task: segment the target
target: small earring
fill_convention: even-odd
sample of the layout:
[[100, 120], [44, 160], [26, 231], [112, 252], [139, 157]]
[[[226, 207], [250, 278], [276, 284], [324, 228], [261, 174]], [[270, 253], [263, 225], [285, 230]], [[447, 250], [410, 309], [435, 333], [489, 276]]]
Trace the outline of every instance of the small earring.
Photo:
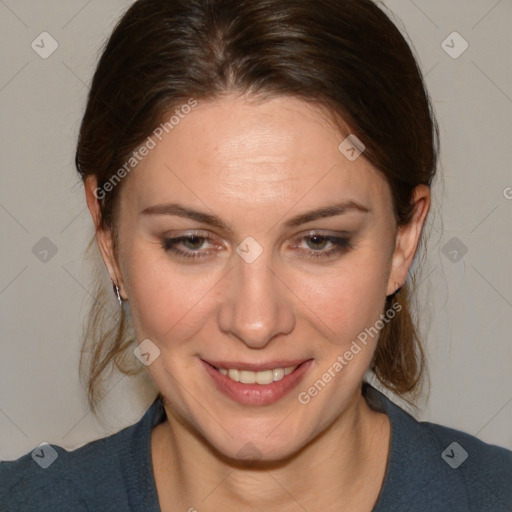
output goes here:
[[117, 297], [119, 303], [122, 308], [123, 302], [123, 300], [121, 296], [120, 295], [119, 289], [118, 285], [113, 282], [113, 288], [114, 292]]

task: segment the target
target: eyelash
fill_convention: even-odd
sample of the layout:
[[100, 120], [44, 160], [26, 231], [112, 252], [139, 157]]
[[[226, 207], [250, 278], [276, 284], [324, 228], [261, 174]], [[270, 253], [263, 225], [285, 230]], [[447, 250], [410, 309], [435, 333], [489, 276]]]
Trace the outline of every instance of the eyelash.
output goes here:
[[[326, 235], [315, 233], [311, 233], [300, 238], [301, 241], [316, 238], [321, 242], [325, 241], [332, 244], [334, 247], [328, 251], [318, 250], [309, 250], [307, 258], [314, 259], [324, 258], [328, 259], [333, 256], [353, 248], [348, 238]], [[197, 251], [184, 251], [175, 247], [177, 245], [185, 241], [190, 241], [196, 238], [201, 244], [207, 241], [211, 242], [215, 239], [206, 234], [202, 235], [193, 234], [172, 238], [164, 238], [160, 244], [165, 252], [172, 252], [180, 257], [192, 259], [196, 259], [208, 257], [209, 253], [201, 253]]]

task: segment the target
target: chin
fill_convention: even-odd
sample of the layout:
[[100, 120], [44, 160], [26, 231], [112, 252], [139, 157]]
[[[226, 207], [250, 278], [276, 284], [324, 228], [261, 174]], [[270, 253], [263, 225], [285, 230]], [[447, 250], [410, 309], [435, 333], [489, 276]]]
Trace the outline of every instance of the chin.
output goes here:
[[301, 421], [295, 413], [284, 412], [279, 415], [251, 421], [240, 417], [239, 421], [225, 423], [212, 430], [212, 421], [203, 425], [197, 432], [205, 443], [219, 455], [233, 464], [255, 464], [276, 463], [290, 458], [297, 454], [314, 437], [317, 430], [314, 426], [305, 421]]

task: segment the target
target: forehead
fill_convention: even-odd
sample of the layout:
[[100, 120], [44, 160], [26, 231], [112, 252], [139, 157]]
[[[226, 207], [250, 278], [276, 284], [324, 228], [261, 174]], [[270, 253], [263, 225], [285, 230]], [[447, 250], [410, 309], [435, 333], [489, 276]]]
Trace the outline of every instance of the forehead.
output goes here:
[[258, 102], [238, 96], [228, 96], [214, 101], [201, 101], [163, 136], [132, 172], [127, 184], [130, 201], [142, 206], [185, 196], [197, 203], [198, 199], [215, 203], [225, 198], [233, 203], [265, 206], [274, 201], [295, 201], [302, 195], [303, 204], [314, 203], [318, 196], [356, 198], [361, 201], [379, 200], [386, 188], [384, 178], [362, 157], [350, 162], [337, 148], [345, 137], [333, 124], [324, 110], [296, 98], [280, 97]]

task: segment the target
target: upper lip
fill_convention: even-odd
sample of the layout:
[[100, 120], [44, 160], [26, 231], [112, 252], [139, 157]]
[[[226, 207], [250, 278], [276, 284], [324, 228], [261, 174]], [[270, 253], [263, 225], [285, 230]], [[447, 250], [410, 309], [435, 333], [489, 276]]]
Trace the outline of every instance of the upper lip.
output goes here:
[[262, 363], [254, 363], [238, 361], [216, 361], [201, 359], [205, 362], [217, 368], [230, 369], [234, 369], [258, 372], [259, 371], [270, 370], [278, 368], [285, 368], [297, 366], [309, 360], [310, 359], [279, 360], [275, 360]]

